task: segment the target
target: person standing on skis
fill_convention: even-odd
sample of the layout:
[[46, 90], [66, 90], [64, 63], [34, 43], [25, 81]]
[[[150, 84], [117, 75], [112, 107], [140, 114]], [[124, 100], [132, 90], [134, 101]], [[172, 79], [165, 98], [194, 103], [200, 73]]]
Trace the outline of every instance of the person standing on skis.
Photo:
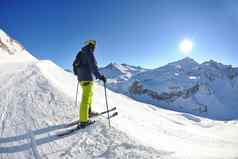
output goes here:
[[83, 91], [82, 96], [80, 107], [80, 111], [79, 118], [80, 123], [79, 126], [84, 128], [85, 127], [93, 122], [89, 120], [89, 117], [95, 115], [92, 111], [91, 104], [92, 104], [93, 88], [93, 84], [95, 79], [99, 79], [103, 81], [105, 84], [106, 80], [106, 77], [99, 72], [96, 60], [94, 54], [94, 53], [96, 46], [96, 41], [94, 40], [89, 40], [84, 43], [85, 45], [79, 52], [76, 57], [73, 63], [73, 69], [74, 73], [77, 77]]

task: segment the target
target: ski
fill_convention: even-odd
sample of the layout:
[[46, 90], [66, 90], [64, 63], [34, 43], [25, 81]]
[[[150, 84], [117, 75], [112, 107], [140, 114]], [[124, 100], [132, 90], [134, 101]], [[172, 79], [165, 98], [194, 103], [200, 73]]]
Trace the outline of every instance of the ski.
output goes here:
[[78, 131], [79, 130], [84, 129], [91, 125], [95, 123], [97, 121], [91, 121], [93, 122], [89, 123], [90, 124], [85, 127], [79, 127], [81, 126], [73, 128], [72, 128], [64, 131], [56, 134], [56, 136], [60, 137], [65, 136], [66, 136], [73, 133]]
[[[97, 121], [94, 121], [88, 125], [87, 126], [83, 128], [81, 127], [77, 127], [66, 130], [57, 134], [56, 136], [60, 137], [65, 136], [66, 136], [73, 133], [85, 128], [86, 128], [91, 125], [95, 123]], [[71, 126], [73, 126], [79, 124], [79, 122], [77, 121], [73, 122], [69, 124], [68, 124], [66, 128], [67, 128]], [[109, 119], [110, 119], [118, 115], [118, 112], [115, 112], [108, 117], [110, 118], [106, 117]]]
[[[118, 115], [118, 112], [114, 112], [113, 114], [109, 116], [109, 119], [114, 117]], [[107, 118], [108, 118], [108, 117], [107, 116]]]
[[64, 125], [64, 128], [68, 128], [75, 125], [79, 124], [79, 120], [75, 121], [74, 121], [70, 123]]
[[92, 118], [97, 117], [112, 111], [116, 110], [116, 107], [114, 107], [112, 108], [107, 111], [108, 110], [98, 113], [97, 115], [91, 116]]
[[[98, 113], [98, 114], [91, 117], [91, 118], [95, 118], [104, 114], [105, 114], [109, 112], [113, 112], [112, 111], [116, 110], [116, 107], [114, 107], [112, 108], [107, 111], [108, 110]], [[75, 121], [74, 121], [70, 123], [64, 125], [64, 128], [68, 128], [75, 125], [79, 124], [79, 120]]]

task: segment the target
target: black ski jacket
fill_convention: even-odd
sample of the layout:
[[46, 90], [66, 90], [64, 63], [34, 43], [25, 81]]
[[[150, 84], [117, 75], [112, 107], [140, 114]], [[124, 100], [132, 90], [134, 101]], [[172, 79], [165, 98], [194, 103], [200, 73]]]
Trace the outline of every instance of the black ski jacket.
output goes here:
[[101, 75], [98, 69], [97, 63], [93, 51], [94, 53], [94, 49], [87, 45], [88, 46], [83, 47], [79, 53], [77, 55], [75, 59], [73, 64], [74, 72], [77, 76], [79, 81], [92, 81], [101, 77]]

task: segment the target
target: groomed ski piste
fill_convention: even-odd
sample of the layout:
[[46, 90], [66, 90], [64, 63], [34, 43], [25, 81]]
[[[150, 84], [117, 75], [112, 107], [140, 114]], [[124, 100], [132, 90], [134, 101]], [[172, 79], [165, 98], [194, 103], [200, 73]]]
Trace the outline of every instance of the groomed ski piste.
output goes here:
[[[5, 60], [2, 58], [0, 62], [0, 131], [1, 135], [0, 140], [0, 155], [1, 159], [50, 158], [66, 158], [89, 159], [94, 158], [98, 159], [131, 158], [143, 158], [147, 159], [154, 158], [174, 159], [172, 158], [185, 159], [237, 159], [238, 155], [238, 124], [237, 120], [229, 121], [219, 121], [203, 118], [188, 114], [161, 109], [152, 105], [141, 103], [121, 94], [116, 93], [108, 90], [108, 100], [110, 108], [116, 106], [119, 115], [111, 120], [112, 128], [108, 128], [108, 121], [103, 117], [97, 118], [97, 122], [87, 128], [63, 137], [57, 137], [57, 133], [64, 131], [63, 125], [78, 119], [79, 109], [79, 103], [75, 107], [75, 95], [77, 83], [76, 77], [71, 73], [65, 71], [50, 61], [42, 61], [34, 59], [30, 60], [13, 60], [9, 58]], [[94, 92], [93, 110], [99, 112], [106, 110], [104, 95], [104, 87], [99, 83], [95, 83]], [[80, 103], [81, 89], [79, 89], [78, 98]], [[0, 54], [4, 51], [0, 50]]]

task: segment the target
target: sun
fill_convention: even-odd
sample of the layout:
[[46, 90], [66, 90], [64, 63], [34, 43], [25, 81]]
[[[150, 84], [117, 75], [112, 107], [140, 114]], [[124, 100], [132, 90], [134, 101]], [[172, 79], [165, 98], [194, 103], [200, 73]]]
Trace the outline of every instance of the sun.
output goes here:
[[183, 42], [182, 40], [179, 46], [180, 51], [184, 54], [188, 55], [192, 50], [193, 49], [193, 45], [192, 41], [188, 39], [184, 39]]

